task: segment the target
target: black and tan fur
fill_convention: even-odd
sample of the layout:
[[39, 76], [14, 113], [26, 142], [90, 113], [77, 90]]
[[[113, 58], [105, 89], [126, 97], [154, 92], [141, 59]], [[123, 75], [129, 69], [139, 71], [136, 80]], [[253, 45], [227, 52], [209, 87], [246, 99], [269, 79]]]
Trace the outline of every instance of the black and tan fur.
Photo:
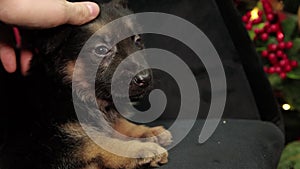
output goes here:
[[[112, 144], [129, 155], [149, 155], [153, 157], [135, 159], [118, 156], [103, 149], [92, 141], [83, 130], [77, 119], [73, 106], [71, 85], [75, 62], [82, 47], [88, 38], [96, 31], [108, 22], [131, 13], [125, 7], [123, 1], [114, 1], [110, 2], [98, 2], [101, 6], [101, 13], [99, 17], [90, 23], [80, 26], [74, 26], [66, 25], [47, 30], [31, 30], [22, 32], [26, 47], [36, 51], [28, 76], [24, 77], [18, 74], [7, 74], [1, 66], [0, 73], [0, 100], [1, 107], [0, 120], [1, 133], [0, 142], [0, 169], [81, 169], [124, 168], [128, 169], [135, 168], [145, 165], [156, 166], [167, 163], [168, 154], [160, 145], [164, 146], [170, 144], [171, 136], [169, 132], [165, 132], [166, 134], [146, 142], [134, 141], [126, 141], [105, 135], [99, 130], [92, 131], [96, 138], [107, 144]], [[138, 35], [124, 40], [117, 44], [114, 48], [113, 54], [105, 56], [109, 60], [101, 63], [97, 73], [96, 86], [96, 95], [99, 109], [103, 111], [107, 120], [115, 130], [123, 134], [133, 137], [147, 137], [156, 136], [166, 130], [162, 127], [155, 127], [151, 128], [134, 124], [123, 118], [115, 109], [111, 99], [110, 90], [110, 84], [113, 72], [121, 61], [130, 54], [142, 48]], [[84, 102], [88, 101], [85, 89], [87, 82], [83, 76], [83, 82], [79, 84], [78, 98]], [[131, 93], [143, 95], [150, 87], [139, 89], [133, 87]], [[83, 75], [87, 75], [88, 66], [83, 64], [82, 67]], [[88, 55], [93, 59], [94, 55]], [[166, 152], [161, 154], [158, 152]]]

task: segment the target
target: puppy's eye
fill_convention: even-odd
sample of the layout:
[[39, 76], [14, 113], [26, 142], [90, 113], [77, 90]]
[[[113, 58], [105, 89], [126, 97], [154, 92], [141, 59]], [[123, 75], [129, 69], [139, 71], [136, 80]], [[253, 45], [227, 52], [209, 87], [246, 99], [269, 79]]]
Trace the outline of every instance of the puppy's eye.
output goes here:
[[136, 46], [141, 49], [143, 48], [143, 43], [141, 37], [138, 35], [134, 36], [134, 39], [133, 39]]
[[100, 56], [104, 56], [108, 54], [110, 51], [106, 46], [97, 46], [95, 49], [95, 53]]

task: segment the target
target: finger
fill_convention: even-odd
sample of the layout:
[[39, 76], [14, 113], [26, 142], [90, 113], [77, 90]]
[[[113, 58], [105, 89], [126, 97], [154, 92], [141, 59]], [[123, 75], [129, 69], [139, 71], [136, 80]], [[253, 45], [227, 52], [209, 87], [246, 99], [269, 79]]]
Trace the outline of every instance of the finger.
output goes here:
[[33, 28], [49, 28], [64, 24], [71, 24], [78, 25], [83, 24], [90, 21], [98, 16], [100, 9], [96, 3], [92, 2], [69, 2], [65, 0], [56, 0], [58, 1], [53, 0], [43, 1], [33, 0], [35, 4], [34, 6], [26, 1], [17, 1], [17, 3], [13, 5], [5, 4], [0, 4], [0, 6], [8, 6], [4, 10], [0, 11], [0, 20], [8, 24], [23, 26]]
[[4, 67], [7, 72], [12, 73], [16, 71], [16, 56], [14, 50], [10, 47], [6, 45], [2, 44], [0, 44], [0, 58], [2, 63]]
[[90, 21], [98, 16], [100, 10], [99, 6], [95, 3], [89, 2], [77, 2], [73, 3], [69, 2], [66, 2], [66, 6], [67, 10], [66, 14], [68, 15], [67, 18], [67, 23], [69, 24], [80, 25]]
[[33, 54], [29, 51], [21, 51], [21, 56], [20, 60], [21, 64], [21, 71], [23, 75], [27, 75], [28, 71], [30, 67], [30, 62], [32, 58]]

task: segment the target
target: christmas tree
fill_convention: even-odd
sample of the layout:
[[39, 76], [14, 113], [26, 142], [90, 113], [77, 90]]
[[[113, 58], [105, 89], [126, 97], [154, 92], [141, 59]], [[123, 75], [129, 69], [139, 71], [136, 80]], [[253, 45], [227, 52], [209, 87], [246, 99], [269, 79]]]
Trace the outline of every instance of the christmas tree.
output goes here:
[[[252, 1], [234, 0], [238, 8], [242, 14], [241, 18], [244, 23], [249, 35], [253, 42], [264, 66], [264, 70], [266, 73], [273, 88], [275, 94], [283, 110], [291, 112], [295, 113], [296, 117], [300, 117], [300, 67], [298, 63], [300, 63], [300, 39], [299, 32], [300, 10], [298, 10], [300, 2], [299, 0], [287, 0], [283, 1], [273, 0], [268, 0]], [[279, 164], [278, 169], [300, 169], [300, 141], [296, 141], [287, 145], [283, 153]], [[286, 126], [291, 125], [287, 121]], [[300, 120], [297, 122], [300, 127]], [[300, 138], [300, 133], [297, 134]]]

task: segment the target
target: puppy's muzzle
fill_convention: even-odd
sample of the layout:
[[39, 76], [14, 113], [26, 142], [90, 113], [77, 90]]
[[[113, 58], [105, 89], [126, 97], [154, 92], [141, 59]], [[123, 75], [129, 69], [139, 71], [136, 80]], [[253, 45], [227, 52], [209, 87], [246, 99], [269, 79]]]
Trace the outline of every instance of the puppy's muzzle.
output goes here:
[[144, 70], [135, 75], [130, 84], [130, 91], [129, 89], [130, 98], [133, 100], [138, 100], [145, 96], [152, 88], [153, 79], [152, 72], [151, 70]]
[[142, 88], [146, 88], [151, 84], [152, 78], [151, 72], [147, 70], [145, 70], [141, 72], [136, 75], [133, 79], [133, 84], [137, 86], [138, 87]]

